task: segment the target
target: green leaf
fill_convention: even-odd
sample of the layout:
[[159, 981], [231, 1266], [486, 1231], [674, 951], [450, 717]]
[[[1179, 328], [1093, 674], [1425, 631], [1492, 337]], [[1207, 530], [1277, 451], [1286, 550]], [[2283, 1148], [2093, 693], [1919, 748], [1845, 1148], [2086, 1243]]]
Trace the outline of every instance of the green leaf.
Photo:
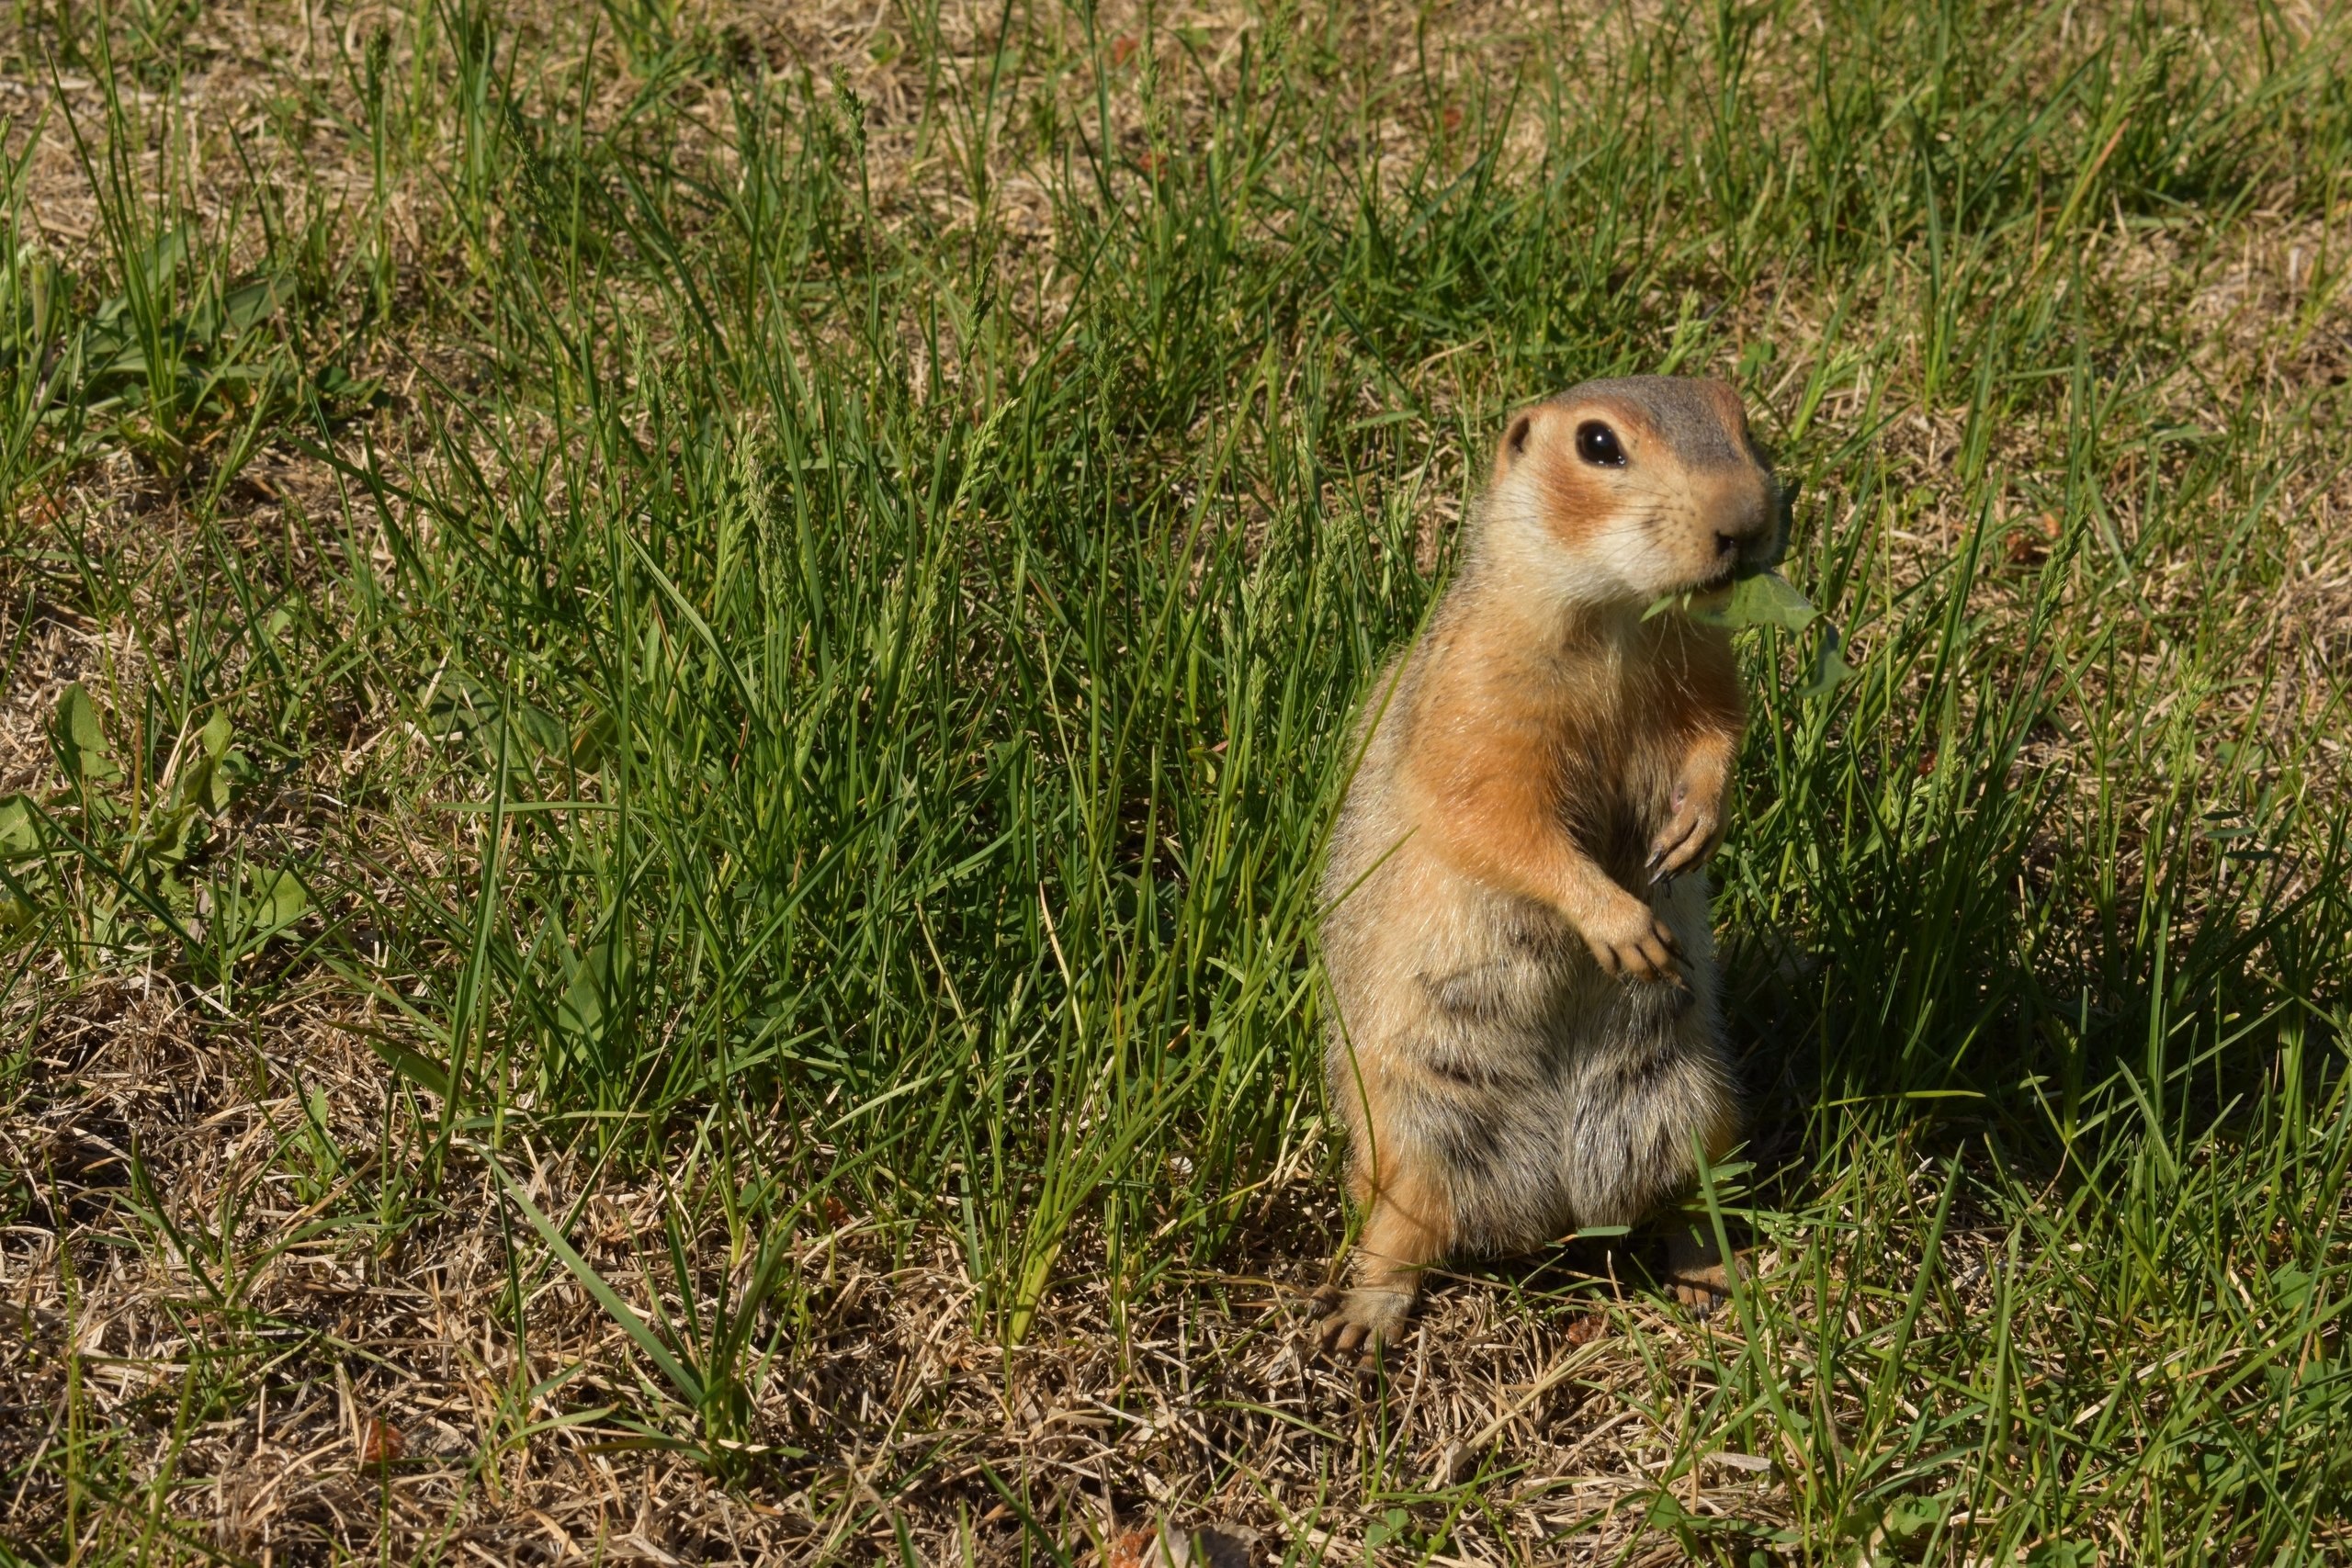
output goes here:
[[314, 392], [322, 402], [336, 405], [342, 412], [350, 412], [388, 404], [390, 400], [379, 378], [362, 379], [354, 377], [348, 369], [339, 365], [330, 365], [315, 378]]
[[192, 810], [200, 805], [209, 808], [216, 766], [213, 758], [198, 751], [191, 754], [184, 753], [173, 775], [166, 811]]
[[[1668, 611], [1679, 611], [1696, 622], [1735, 630], [1770, 625], [1796, 634], [1821, 618], [1821, 611], [1776, 570], [1747, 571], [1736, 577], [1727, 592], [1702, 594], [1688, 592], [1668, 595], [1654, 602], [1644, 613], [1645, 621]], [[1816, 650], [1805, 682], [1795, 694], [1800, 700], [1813, 700], [1826, 695], [1855, 674], [1842, 655], [1842, 636], [1835, 626], [1825, 624], [1823, 640]]]
[[276, 312], [286, 294], [282, 279], [271, 277], [228, 291], [222, 301], [223, 326], [228, 333], [234, 334], [247, 331]]
[[1794, 693], [1800, 701], [1815, 700], [1826, 696], [1856, 674], [1842, 654], [1842, 637], [1836, 627], [1825, 626], [1822, 639], [1814, 660], [1808, 681]]
[[2029, 1551], [2023, 1560], [2027, 1568], [2091, 1568], [2098, 1562], [2098, 1553], [2093, 1547], [2080, 1543], [2059, 1541], [2046, 1541]]
[[75, 781], [89, 783], [109, 782], [121, 778], [120, 769], [107, 756], [107, 744], [95, 705], [79, 682], [68, 686], [59, 698], [51, 733], [62, 765]]
[[1727, 599], [1718, 604], [1692, 604], [1686, 613], [1700, 623], [1736, 629], [1770, 625], [1799, 632], [1820, 615], [1818, 609], [1778, 572], [1767, 570], [1736, 578]]
[[589, 708], [571, 733], [570, 752], [571, 764], [578, 773], [591, 773], [600, 770], [617, 744], [617, 728], [611, 716], [598, 708]]
[[145, 289], [151, 297], [159, 294], [168, 287], [188, 253], [185, 231], [175, 229], [164, 231], [140, 254], [133, 258], [132, 264], [139, 268]]
[[0, 861], [14, 861], [39, 854], [42, 842], [39, 819], [27, 797], [18, 793], [0, 799]]
[[1931, 1497], [1899, 1496], [1887, 1506], [1881, 1527], [1887, 1540], [1902, 1546], [1914, 1547], [1923, 1544], [1944, 1521], [1951, 1511], [1950, 1498], [1939, 1495]]
[[[567, 988], [558, 1004], [556, 1021], [560, 1032], [592, 1045], [602, 1041], [609, 1024], [605, 998], [611, 987], [612, 949], [608, 942], [593, 946], [578, 962]], [[573, 963], [566, 954], [567, 968]]]
[[2307, 1310], [2312, 1303], [2315, 1281], [2311, 1274], [2290, 1265], [2274, 1270], [2269, 1279], [2277, 1299], [2282, 1307], [2290, 1313], [2300, 1314]]
[[349, 1023], [339, 1023], [335, 1027], [366, 1039], [368, 1044], [395, 1072], [445, 1100], [450, 1098], [450, 1080], [447, 1069], [441, 1062], [377, 1030]]
[[293, 871], [284, 870], [248, 872], [251, 901], [246, 908], [253, 929], [263, 937], [270, 936], [301, 917], [310, 908], [306, 890]]
[[556, 716], [532, 705], [518, 702], [509, 705], [507, 716], [514, 729], [540, 754], [560, 757], [569, 755], [571, 741], [570, 730]]
[[[183, 863], [203, 842], [203, 828], [194, 802], [179, 801], [153, 814], [137, 845], [140, 855], [151, 870]], [[209, 761], [202, 764], [209, 773]], [[175, 797], [179, 793], [175, 784]]]
[[173, 782], [171, 799], [175, 806], [193, 807], [216, 817], [225, 809], [231, 798], [231, 783], [223, 764], [233, 734], [226, 716], [217, 713], [197, 732], [198, 749], [183, 754]]
[[1403, 1508], [1390, 1508], [1377, 1520], [1369, 1525], [1365, 1533], [1366, 1547], [1374, 1547], [1402, 1539], [1410, 1526], [1410, 1515]]
[[227, 946], [240, 953], [254, 951], [283, 932], [311, 908], [306, 889], [294, 871], [246, 866], [238, 886], [232, 886], [224, 896], [216, 884], [215, 896], [220, 934]]

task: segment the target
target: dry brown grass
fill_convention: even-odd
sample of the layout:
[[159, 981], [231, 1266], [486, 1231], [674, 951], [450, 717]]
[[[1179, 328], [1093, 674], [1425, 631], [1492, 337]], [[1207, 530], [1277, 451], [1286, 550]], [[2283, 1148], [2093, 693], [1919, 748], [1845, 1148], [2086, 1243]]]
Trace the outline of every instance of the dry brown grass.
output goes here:
[[[1246, 1226], [1212, 1267], [1179, 1262], [1140, 1300], [1114, 1287], [1099, 1233], [1074, 1241], [1026, 1342], [1009, 1348], [983, 1314], [955, 1228], [819, 1204], [790, 1244], [798, 1310], [740, 1449], [699, 1454], [627, 1418], [666, 1397], [609, 1313], [533, 1245], [481, 1157], [460, 1157], [421, 1209], [379, 1230], [349, 1200], [390, 1174], [315, 1162], [305, 1184], [302, 1148], [412, 1147], [432, 1118], [360, 1033], [396, 1021], [353, 975], [273, 952], [232, 1002], [165, 965], [96, 975], [37, 953], [0, 1006], [0, 1051], [21, 1054], [0, 1100], [0, 1168], [21, 1172], [1, 1243], [0, 1447], [0, 1536], [36, 1561], [69, 1538], [88, 1561], [620, 1562], [1016, 1560], [1024, 1511], [1069, 1553], [1121, 1567], [1148, 1560], [1134, 1530], [1216, 1526], [1259, 1561], [1355, 1557], [1396, 1495], [1449, 1519], [1442, 1562], [1681, 1562], [1686, 1547], [1649, 1524], [1663, 1477], [1689, 1513], [1777, 1530], [1804, 1522], [1789, 1485], [1803, 1456], [1704, 1453], [1742, 1325], [1694, 1322], [1607, 1278], [1635, 1260], [1578, 1252], [1442, 1284], [1377, 1386], [1305, 1357], [1299, 1309], [1344, 1232], [1315, 1123], [1259, 1181]], [[273, 572], [316, 586], [338, 570], [320, 520], [353, 517], [347, 477], [280, 442], [245, 468], [213, 517], [121, 449], [19, 496], [0, 578], [0, 793], [51, 786], [50, 714], [74, 681], [119, 705], [171, 670], [195, 599], [224, 582], [206, 527], [223, 529]], [[944, 251], [986, 235], [994, 276], [1029, 332], [1051, 327], [1077, 286], [1058, 251], [1053, 175], [1004, 120], [977, 147], [940, 86], [986, 74], [1000, 6], [946, 6], [930, 37], [902, 11], [836, 0], [746, 0], [695, 15], [769, 68], [837, 83], [862, 102], [876, 209]], [[260, 0], [198, 10], [174, 37], [172, 88], [125, 92], [153, 131], [136, 165], [255, 256], [254, 186], [356, 212], [373, 188], [349, 67], [389, 7]], [[2352, 318], [2339, 273], [2344, 193], [2317, 207], [2283, 175], [2277, 195], [2212, 217], [2224, 245], [2125, 221], [2097, 231], [2084, 275], [2195, 322], [2196, 355], [2135, 417], [2211, 431], [2229, 408], [2282, 416], [2352, 370]], [[2189, 691], [2191, 755], [2256, 738], [2304, 755], [2299, 788], [2339, 792], [2347, 768], [2342, 671], [2352, 660], [2352, 507], [2338, 399], [2278, 446], [2299, 468], [2266, 504], [2301, 521], [2277, 588], [2243, 604], [2242, 680]], [[484, 850], [477, 825], [427, 808], [478, 792], [403, 709], [414, 671], [384, 671], [379, 704], [300, 716], [295, 772], [231, 823], [239, 842], [324, 847], [342, 877], [395, 898], [419, 879], [462, 888]], [[563, 1123], [511, 1132], [503, 1159], [542, 1211], [567, 1216], [584, 1257], [642, 1314], [682, 1306], [657, 1257], [664, 1215], [684, 1215], [691, 1276], [717, 1291], [750, 1266], [706, 1163], [661, 1171], [603, 1164]], [[1265, 16], [1239, 4], [1155, 8], [1121, 0], [1095, 13], [1114, 81], [1029, 51], [1001, 92], [1085, 119], [1102, 87], [1129, 168], [1194, 144]], [[405, 292], [364, 355], [394, 395], [345, 436], [429, 474], [432, 387], [480, 374], [449, 306], [480, 288], [426, 160], [384, 196]], [[1374, 96], [1423, 70], [1500, 95], [1567, 21], [1555, 6], [1501, 2], [1418, 10], [1363, 6], [1333, 36], [1332, 84]], [[1872, 446], [1913, 503], [1885, 541], [1890, 594], [1947, 563], [1982, 493], [1952, 477], [1971, 410], [1917, 405], [1863, 369], [1822, 400], [1819, 423], [1843, 435], [1896, 410]], [[6, 146], [30, 151], [22, 210], [62, 265], [86, 276], [109, 267], [97, 202], [66, 126], [104, 122], [97, 83], [37, 73], [38, 27], [0, 38]], [[2018, 530], [1988, 594], [1995, 616], [2023, 617], [2064, 439], [2049, 407], [1996, 436], [2000, 520]], [[555, 97], [594, 38], [594, 124], [617, 123], [642, 85], [596, 9], [530, 1], [502, 13], [514, 54]], [[1831, 344], [1831, 299], [1799, 276], [1765, 276], [1718, 301], [1724, 340], [1782, 344], [1760, 400], [1784, 412]], [[1452, 424], [1495, 389], [1435, 362], [1408, 373], [1427, 400], [1399, 440], [1434, 450], [1423, 540], [1433, 551], [1469, 467]], [[2120, 746], [2082, 726], [2042, 736], [2031, 758], [2095, 794], [2110, 767], [2159, 795], [2162, 705]], [[1907, 1151], [1908, 1185], [1824, 1246], [1840, 1269], [1881, 1267], [1867, 1247], [1923, 1245], [1942, 1168]], [[2001, 1238], [1964, 1215], [1941, 1238], [1944, 1271], [1967, 1287], [1927, 1310], [1950, 1333], [1990, 1311]], [[2156, 628], [2192, 617], [2213, 564], [2178, 540], [2135, 562], [2136, 615]], [[734, 156], [723, 83], [647, 132], [682, 164], [723, 174]], [[1403, 92], [1335, 159], [1389, 171], [1429, 135]], [[2136, 545], [2165, 458], [2138, 454], [2105, 476], [2116, 540]], [[2161, 691], [2189, 655], [2160, 637], [2116, 643], [2116, 691]], [[74, 558], [100, 555], [136, 586], [106, 620], [81, 607]], [[1880, 333], [1924, 308], [1917, 276], [1897, 263], [1864, 307]], [[824, 1130], [782, 1111], [771, 1133], [780, 1166], [824, 1153]], [[1792, 1269], [1759, 1290], [1799, 1314], [1817, 1280]], [[2113, 589], [2086, 570], [2074, 592], [2086, 617]], [[1529, 115], [1505, 144], [1531, 163], [1544, 134]], [[1180, 85], [1148, 104], [1133, 84], [1149, 67]], [[60, 1456], [113, 1446], [105, 1474]], [[387, 540], [351, 536], [389, 569]]]

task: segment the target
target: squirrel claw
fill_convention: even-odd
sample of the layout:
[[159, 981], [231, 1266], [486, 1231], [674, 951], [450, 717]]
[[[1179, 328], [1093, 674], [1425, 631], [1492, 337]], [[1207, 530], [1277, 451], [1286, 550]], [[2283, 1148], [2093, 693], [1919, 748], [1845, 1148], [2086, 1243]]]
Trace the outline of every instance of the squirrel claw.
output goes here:
[[1396, 1341], [1411, 1312], [1412, 1297], [1398, 1291], [1363, 1287], [1343, 1291], [1334, 1286], [1325, 1286], [1311, 1297], [1310, 1313], [1321, 1320], [1316, 1332], [1320, 1350], [1336, 1358], [1356, 1357], [1361, 1364], [1371, 1364], [1383, 1346]]

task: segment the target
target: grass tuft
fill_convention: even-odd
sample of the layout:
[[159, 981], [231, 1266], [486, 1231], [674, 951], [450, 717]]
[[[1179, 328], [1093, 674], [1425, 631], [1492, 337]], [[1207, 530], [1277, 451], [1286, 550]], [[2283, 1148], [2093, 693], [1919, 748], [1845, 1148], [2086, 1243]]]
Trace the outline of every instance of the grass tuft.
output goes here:
[[[1815, 1], [1601, 8], [892, 5], [413, 0], [371, 8], [19, 3], [0, 25], [6, 229], [0, 276], [0, 1562], [1138, 1561], [1149, 1530], [1213, 1528], [1268, 1562], [2282, 1562], [2346, 1552], [2352, 885], [2352, 484], [2344, 456], [2352, 354], [2352, 32], [2308, 7]], [[1715, 900], [1755, 1136], [1691, 1201], [1761, 1265], [1714, 1321], [1683, 1315], [1604, 1237], [1453, 1275], [1372, 1388], [1301, 1359], [1298, 1309], [1348, 1235], [1318, 1075], [1314, 886], [1357, 698], [1431, 604], [1504, 412], [1575, 380], [1634, 370], [1732, 378], [1799, 494], [1787, 575], [1842, 633], [1849, 680], [1809, 694], [1818, 640], [1766, 626], [1742, 643], [1755, 708]]]

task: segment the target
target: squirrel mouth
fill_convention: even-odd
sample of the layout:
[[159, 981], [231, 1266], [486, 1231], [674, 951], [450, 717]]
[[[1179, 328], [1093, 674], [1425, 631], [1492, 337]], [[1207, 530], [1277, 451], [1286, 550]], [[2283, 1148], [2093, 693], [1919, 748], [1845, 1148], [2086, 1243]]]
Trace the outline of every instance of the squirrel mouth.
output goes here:
[[1670, 598], [1679, 598], [1686, 611], [1705, 612], [1719, 612], [1728, 606], [1736, 577], [1732, 571], [1724, 571], [1691, 585]]

